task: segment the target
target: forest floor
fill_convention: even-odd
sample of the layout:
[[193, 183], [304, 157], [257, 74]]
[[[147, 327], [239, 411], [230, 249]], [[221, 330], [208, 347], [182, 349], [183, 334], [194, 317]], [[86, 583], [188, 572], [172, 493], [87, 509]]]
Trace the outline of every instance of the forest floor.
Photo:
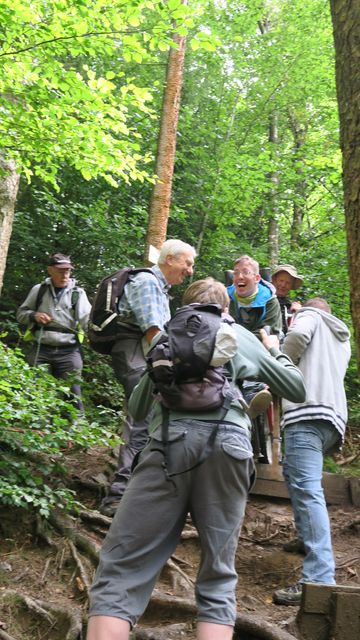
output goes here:
[[[84, 508], [79, 514], [68, 519], [56, 518], [51, 520], [47, 529], [28, 512], [2, 507], [0, 513], [0, 640], [78, 640], [85, 637], [87, 600], [87, 591], [93, 575], [98, 551], [110, 522], [95, 511], [105, 490], [101, 485], [111, 471], [114, 459], [106, 449], [91, 449], [86, 452], [70, 451], [67, 455], [68, 469], [67, 484], [74, 488]], [[282, 545], [294, 536], [293, 518], [289, 501], [250, 496], [244, 524], [238, 546], [236, 562], [239, 577], [237, 591], [239, 613], [248, 615], [255, 621], [269, 623], [284, 631], [293, 632], [293, 622], [297, 608], [272, 605], [272, 593], [276, 588], [295, 583], [300, 576], [302, 556], [283, 552]], [[134, 639], [195, 639], [193, 607], [193, 586], [199, 559], [199, 545], [195, 530], [189, 522], [173, 557], [160, 576], [151, 605], [136, 631]], [[360, 586], [360, 509], [329, 507], [337, 569], [336, 574], [338, 584]], [[261, 638], [266, 636], [240, 634], [236, 638]]]

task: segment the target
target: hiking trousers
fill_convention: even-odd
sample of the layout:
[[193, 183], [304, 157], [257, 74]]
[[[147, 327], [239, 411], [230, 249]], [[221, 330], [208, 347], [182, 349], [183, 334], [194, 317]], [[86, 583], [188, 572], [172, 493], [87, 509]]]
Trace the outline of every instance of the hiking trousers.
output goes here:
[[35, 343], [27, 357], [28, 362], [31, 366], [46, 365], [50, 374], [57, 378], [66, 380], [71, 375], [74, 379], [70, 389], [73, 395], [71, 400], [79, 411], [84, 412], [84, 407], [81, 398], [81, 388], [80, 384], [83, 362], [81, 351], [79, 345], [70, 346], [50, 346], [41, 344], [40, 349]]
[[[147, 441], [148, 433], [149, 419], [135, 421], [127, 413], [122, 428], [122, 435], [124, 443], [120, 445], [117, 469], [110, 487], [108, 501], [111, 501], [112, 495], [116, 498], [121, 498], [125, 490], [127, 484], [130, 477], [133, 460], [136, 454], [143, 449]], [[134, 388], [138, 383], [146, 367], [146, 361], [144, 356], [141, 342], [141, 338], [125, 338], [127, 339], [117, 341], [114, 346], [111, 353], [112, 363], [115, 374], [117, 378], [124, 388], [126, 400], [128, 400]]]
[[198, 608], [198, 620], [233, 626], [236, 618], [235, 590], [237, 579], [235, 556], [249, 488], [254, 469], [250, 439], [247, 430], [230, 424], [220, 424], [211, 453], [201, 465], [194, 466], [200, 460], [214, 424], [191, 419], [169, 422], [169, 437], [168, 476], [163, 469], [164, 457], [160, 429], [155, 432], [140, 455], [139, 462], [132, 475], [101, 550], [99, 565], [91, 591], [90, 616], [103, 615], [124, 619], [133, 626], [146, 608], [159, 573], [177, 546], [188, 512], [199, 534], [201, 554], [195, 592]]

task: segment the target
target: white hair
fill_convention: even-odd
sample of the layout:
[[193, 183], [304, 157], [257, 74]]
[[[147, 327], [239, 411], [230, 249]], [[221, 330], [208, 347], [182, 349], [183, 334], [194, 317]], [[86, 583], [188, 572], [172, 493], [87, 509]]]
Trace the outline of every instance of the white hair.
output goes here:
[[158, 260], [158, 265], [165, 264], [167, 255], [176, 256], [186, 253], [192, 253], [195, 260], [196, 254], [196, 249], [189, 244], [177, 239], [170, 239], [165, 241], [160, 250]]

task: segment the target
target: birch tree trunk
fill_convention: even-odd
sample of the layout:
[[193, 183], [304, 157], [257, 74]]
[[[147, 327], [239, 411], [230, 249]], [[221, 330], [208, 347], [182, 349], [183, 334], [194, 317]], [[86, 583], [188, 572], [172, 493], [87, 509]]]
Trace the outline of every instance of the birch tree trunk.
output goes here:
[[16, 172], [15, 164], [12, 160], [6, 161], [0, 155], [0, 295], [2, 289], [8, 251], [12, 230], [15, 208], [16, 199], [19, 185], [20, 176]]
[[336, 81], [340, 123], [340, 141], [342, 152], [344, 198], [349, 268], [351, 311], [355, 334], [358, 361], [358, 369], [360, 373], [360, 198], [360, 47], [360, 14], [358, 0], [330, 0], [333, 25], [336, 59]]
[[[149, 264], [149, 250], [151, 245], [159, 249], [165, 240], [171, 201], [172, 183], [174, 168], [177, 130], [183, 75], [186, 39], [178, 34], [174, 34], [173, 38], [177, 48], [170, 48], [168, 59], [166, 77], [157, 150], [156, 166], [155, 171], [158, 179], [153, 189], [150, 201], [148, 227], [145, 245], [144, 261]], [[181, 4], [187, 4], [187, 0], [183, 0]]]

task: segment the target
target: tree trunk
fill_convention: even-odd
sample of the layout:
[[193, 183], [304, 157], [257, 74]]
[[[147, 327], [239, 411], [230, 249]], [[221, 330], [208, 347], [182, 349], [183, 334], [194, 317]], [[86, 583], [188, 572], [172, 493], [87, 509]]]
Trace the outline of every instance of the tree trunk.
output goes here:
[[[168, 221], [171, 199], [172, 181], [174, 169], [177, 130], [183, 74], [186, 39], [174, 33], [173, 39], [177, 46], [176, 48], [170, 48], [167, 66], [166, 81], [164, 92], [159, 135], [158, 140], [157, 155], [155, 172], [158, 179], [153, 189], [150, 202], [148, 227], [146, 239], [144, 259], [145, 263], [149, 263], [149, 251], [151, 245], [158, 250], [166, 239]], [[187, 4], [187, 0], [182, 0], [182, 4]]]
[[2, 289], [8, 251], [12, 230], [15, 208], [16, 199], [19, 185], [20, 176], [16, 173], [15, 164], [12, 160], [7, 161], [0, 157], [0, 295]]
[[306, 192], [306, 181], [303, 176], [304, 159], [302, 153], [302, 148], [305, 143], [306, 129], [300, 123], [294, 111], [290, 108], [289, 113], [290, 126], [294, 139], [294, 163], [296, 163], [296, 167], [295, 171], [298, 177], [298, 180], [295, 187], [295, 198], [293, 206], [293, 218], [291, 228], [290, 243], [291, 249], [296, 249], [298, 246], [301, 233], [305, 210]]
[[[279, 180], [279, 175], [277, 171], [270, 172], [270, 179], [274, 186], [268, 196], [269, 200], [268, 244], [268, 254], [270, 267], [273, 268], [277, 265], [279, 252], [279, 233], [277, 192]], [[278, 143], [278, 120], [277, 113], [273, 112], [269, 117], [269, 142], [274, 145], [275, 152], [274, 150], [273, 157], [277, 154], [276, 146]]]
[[[268, 175], [274, 186], [269, 193], [268, 198], [268, 205], [266, 208], [268, 211], [268, 255], [270, 268], [274, 268], [278, 264], [279, 246], [279, 234], [278, 213], [277, 192], [279, 181], [279, 175], [277, 171], [273, 171]], [[270, 144], [274, 145], [272, 155], [276, 158], [277, 152], [276, 147], [278, 144], [278, 115], [275, 108], [269, 115], [269, 134], [268, 139]], [[258, 26], [261, 33], [263, 35], [269, 32], [271, 28], [271, 23], [266, 17], [258, 22]]]
[[360, 250], [360, 100], [360, 14], [358, 0], [330, 0], [334, 34], [336, 61], [336, 80], [340, 125], [340, 141], [343, 159], [343, 178], [345, 213], [347, 237], [350, 287], [351, 312], [354, 327], [358, 361], [358, 368], [360, 372], [360, 272], [359, 268]]

